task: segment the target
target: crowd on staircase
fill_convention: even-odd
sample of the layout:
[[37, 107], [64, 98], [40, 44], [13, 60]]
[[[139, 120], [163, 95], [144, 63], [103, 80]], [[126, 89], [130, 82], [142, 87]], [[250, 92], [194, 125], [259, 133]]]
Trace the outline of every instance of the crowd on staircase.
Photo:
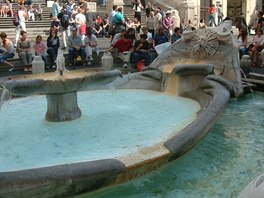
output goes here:
[[[19, 7], [18, 11], [8, 12], [13, 19], [13, 22], [16, 27], [16, 34], [14, 43], [10, 42], [6, 42], [8, 35], [1, 36], [4, 48], [4, 54], [0, 55], [0, 62], [7, 62], [6, 54], [10, 54], [8, 58], [16, 52], [21, 59], [26, 71], [29, 70], [32, 63], [32, 57], [35, 55], [41, 55], [47, 67], [56, 67], [56, 57], [60, 47], [64, 50], [68, 49], [69, 57], [69, 64], [73, 65], [75, 60], [79, 54], [84, 65], [86, 64], [90, 65], [92, 60], [92, 53], [99, 54], [98, 37], [109, 37], [111, 41], [109, 51], [116, 49], [118, 58], [123, 56], [119, 54], [127, 53], [132, 54], [130, 60], [126, 60], [124, 65], [133, 63], [134, 67], [139, 63], [147, 67], [150, 63], [150, 59], [148, 51], [152, 49], [156, 46], [168, 42], [176, 42], [181, 36], [182, 29], [179, 27], [173, 28], [173, 22], [170, 11], [164, 12], [159, 8], [153, 8], [150, 2], [146, 3], [139, 0], [133, 0], [132, 3], [134, 19], [130, 19], [123, 12], [122, 7], [114, 5], [111, 11], [103, 16], [90, 12], [87, 0], [61, 2], [55, 0], [52, 6], [50, 15], [51, 21], [51, 25], [49, 30], [50, 34], [46, 42], [42, 40], [43, 35], [37, 33], [35, 42], [31, 43], [27, 37], [26, 25], [28, 20], [42, 20], [42, 9], [39, 3], [35, 9], [32, 0], [18, 1]], [[126, 49], [121, 49], [116, 45], [117, 41], [122, 40], [128, 38], [133, 44]], [[145, 10], [145, 16], [142, 16], [142, 10]], [[51, 60], [47, 62], [47, 53]], [[9, 63], [11, 70], [13, 69], [13, 65]], [[142, 27], [142, 21], [146, 26]]]

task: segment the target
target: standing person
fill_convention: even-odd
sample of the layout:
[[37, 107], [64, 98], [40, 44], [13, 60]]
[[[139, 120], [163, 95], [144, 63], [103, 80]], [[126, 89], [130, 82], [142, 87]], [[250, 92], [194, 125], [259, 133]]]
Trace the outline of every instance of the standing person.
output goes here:
[[32, 69], [31, 67], [32, 63], [32, 59], [31, 46], [30, 42], [27, 38], [27, 32], [26, 32], [22, 30], [21, 33], [21, 37], [17, 44], [17, 50], [16, 48], [19, 57], [20, 57], [24, 66], [27, 66], [24, 69], [24, 71], [31, 71]]
[[134, 17], [138, 19], [138, 21], [142, 22], [141, 21], [141, 11], [143, 8], [143, 7], [140, 0], [134, 0], [134, 8], [133, 6], [134, 12]]
[[149, 3], [148, 1], [147, 6], [145, 10], [146, 16], [147, 18], [151, 15], [149, 14], [155, 10], [152, 8], [150, 1]]
[[0, 63], [4, 62], [5, 63], [7, 64], [12, 68], [8, 71], [12, 71], [14, 69], [14, 65], [10, 63], [7, 61], [6, 60], [6, 59], [13, 58], [14, 56], [15, 51], [14, 46], [11, 40], [7, 38], [7, 36], [5, 32], [3, 32], [0, 34], [1, 40], [2, 38], [2, 43], [5, 49], [5, 50], [0, 49]]
[[83, 13], [81, 8], [78, 9], [78, 13], [75, 17], [75, 22], [77, 29], [77, 33], [81, 36], [82, 40], [84, 40], [86, 27], [86, 18], [84, 14]]
[[70, 16], [71, 14], [67, 11], [66, 6], [66, 4], [64, 4], [62, 10], [61, 8], [61, 12], [58, 14], [58, 18], [60, 21], [60, 32], [62, 35], [63, 46], [62, 49], [66, 49], [67, 45], [67, 42], [66, 37], [68, 38], [70, 34], [69, 26], [70, 24]]
[[223, 11], [222, 6], [220, 3], [217, 8], [218, 24], [219, 26], [220, 24], [223, 20]]
[[247, 24], [243, 13], [240, 13], [240, 14], [236, 19], [235, 21], [236, 27], [238, 30], [243, 29], [247, 29]]
[[242, 56], [247, 54], [247, 31], [244, 29], [240, 29], [239, 32], [239, 34], [237, 38], [239, 49], [239, 56], [241, 60]]
[[56, 59], [58, 54], [58, 50], [60, 46], [59, 37], [57, 36], [57, 32], [56, 30], [52, 30], [50, 33], [49, 37], [47, 39], [47, 48], [48, 46], [47, 52], [49, 55], [52, 62], [52, 67], [55, 68], [56, 66]]
[[73, 65], [74, 60], [74, 56], [76, 55], [80, 55], [83, 62], [83, 65], [86, 60], [86, 54], [84, 46], [83, 48], [83, 43], [80, 35], [77, 34], [77, 28], [73, 28], [72, 31], [71, 36], [69, 36], [68, 40], [68, 44], [69, 50], [68, 48], [69, 55], [69, 59], [70, 65]]
[[97, 56], [99, 55], [98, 41], [96, 36], [92, 33], [92, 29], [88, 27], [86, 30], [86, 36], [84, 40], [84, 45], [86, 53], [86, 60], [88, 60], [88, 65], [90, 65], [92, 60], [93, 60], [92, 55], [93, 52], [96, 52]]
[[86, 21], [86, 27], [88, 27], [93, 28], [94, 26], [94, 20], [93, 22], [94, 15], [93, 14], [89, 9], [88, 7], [86, 13], [85, 11], [86, 15], [85, 13]]
[[263, 15], [263, 11], [259, 11], [257, 14], [258, 19], [257, 22], [255, 29], [256, 30], [259, 28], [263, 29], [264, 19]]
[[171, 15], [171, 11], [167, 11], [166, 14], [166, 15], [163, 20], [163, 24], [164, 30], [168, 33], [169, 37], [172, 35], [172, 30], [174, 23]]
[[52, 5], [52, 12], [51, 10], [52, 15], [52, 19], [57, 18], [60, 11], [60, 6], [59, 8], [58, 0], [54, 0], [54, 3]]
[[46, 52], [46, 47], [43, 41], [42, 42], [42, 37], [41, 35], [37, 35], [35, 44], [33, 46], [34, 52], [35, 50], [35, 55], [37, 56], [41, 56], [45, 64], [46, 67], [48, 64], [47, 56], [46, 55], [45, 50]]
[[15, 43], [14, 44], [16, 48], [17, 44], [17, 43], [19, 39], [20, 33], [20, 31], [22, 31], [26, 32], [26, 25], [25, 21], [27, 20], [28, 16], [26, 11], [25, 10], [24, 6], [20, 6], [18, 11], [17, 14], [19, 21], [18, 25], [16, 27], [15, 33], [16, 32], [15, 39]]
[[125, 29], [124, 24], [125, 24], [125, 20], [123, 15], [122, 12], [122, 7], [119, 7], [116, 14], [115, 15], [113, 19], [114, 28], [113, 32], [114, 30], [114, 34], [113, 35], [120, 32], [123, 29]]
[[115, 4], [112, 8], [112, 9], [109, 15], [109, 35], [113, 35], [113, 28], [114, 24], [113, 19], [117, 11], [117, 7]]
[[216, 26], [215, 19], [215, 8], [214, 4], [212, 4], [209, 9], [209, 26], [211, 26], [212, 28], [213, 25]]
[[155, 31], [157, 32], [158, 29], [162, 27], [162, 16], [159, 9], [156, 9], [154, 15], [154, 17], [155, 21], [154, 19], [155, 24], [154, 22], [155, 26]]
[[146, 22], [146, 23], [148, 30], [152, 35], [152, 37], [154, 37], [155, 27], [155, 23], [154, 12], [150, 12], [149, 17], [147, 17]]

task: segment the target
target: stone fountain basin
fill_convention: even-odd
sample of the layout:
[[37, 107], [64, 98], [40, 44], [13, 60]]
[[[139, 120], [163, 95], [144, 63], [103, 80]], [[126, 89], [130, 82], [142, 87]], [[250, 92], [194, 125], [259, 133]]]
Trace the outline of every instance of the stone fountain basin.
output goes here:
[[68, 93], [77, 91], [83, 88], [91, 86], [101, 84], [105, 84], [114, 80], [117, 76], [121, 76], [121, 72], [118, 70], [113, 70], [109, 71], [97, 69], [86, 69], [84, 70], [77, 70], [69, 72], [64, 72], [63, 77], [58, 73], [48, 73], [29, 75], [25, 75], [10, 77], [8, 81], [5, 83], [5, 87], [6, 87], [13, 93], [17, 95], [23, 96], [35, 94], [49, 94]]
[[77, 91], [84, 88], [91, 87], [96, 87], [102, 84], [106, 84], [114, 80], [117, 76], [121, 76], [121, 72], [118, 70], [110, 70], [112, 71], [101, 70], [99, 73], [98, 69], [96, 70], [89, 70], [85, 69], [87, 70], [82, 70], [70, 72], [64, 72], [62, 75], [58, 73], [49, 73], [29, 75], [19, 76], [13, 77], [5, 82], [5, 87], [11, 92], [16, 95], [22, 96], [36, 94], [46, 94], [47, 102], [47, 111], [45, 117], [47, 121], [54, 122], [60, 122], [73, 120], [79, 118], [81, 115], [81, 111], [78, 106], [77, 95]]
[[[16, 171], [4, 172], [0, 173], [0, 193], [1, 197], [66, 197], [81, 193], [94, 191], [103, 187], [120, 183], [136, 178], [154, 170], [181, 156], [197, 144], [205, 135], [221, 114], [227, 104], [230, 97], [230, 92], [229, 87], [219, 80], [212, 77], [213, 69], [212, 65], [179, 65], [168, 74], [157, 70], [153, 70], [127, 75], [122, 78], [118, 78], [109, 84], [101, 85], [97, 86], [98, 89], [109, 89], [114, 87], [117, 89], [129, 88], [134, 89], [145, 89], [165, 91], [166, 84], [174, 82], [175, 86], [171, 88], [176, 96], [182, 96], [196, 100], [201, 106], [201, 110], [198, 112], [195, 120], [181, 131], [166, 140], [152, 146], [142, 149], [135, 153], [113, 159], [104, 159], [93, 161], [67, 164]], [[96, 89], [92, 85], [85, 90]], [[170, 80], [175, 77], [174, 81]]]

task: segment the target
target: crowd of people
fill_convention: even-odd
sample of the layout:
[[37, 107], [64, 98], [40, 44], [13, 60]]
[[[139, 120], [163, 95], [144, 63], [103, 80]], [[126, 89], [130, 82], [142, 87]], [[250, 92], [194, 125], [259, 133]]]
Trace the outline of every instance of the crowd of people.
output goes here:
[[[236, 22], [236, 28], [238, 29], [239, 33], [237, 37], [238, 44], [239, 48], [239, 55], [240, 59], [241, 59], [243, 55], [249, 55], [252, 62], [252, 67], [256, 67], [258, 63], [258, 59], [259, 55], [261, 55], [262, 63], [259, 67], [264, 67], [264, 37], [263, 33], [264, 27], [264, 21], [263, 12], [259, 11], [257, 15], [257, 19], [255, 23], [256, 24], [250, 24], [248, 27], [244, 16], [242, 12], [237, 18], [235, 22]], [[254, 37], [253, 37], [252, 41], [249, 41], [248, 37], [250, 29], [250, 26], [254, 29], [255, 33]]]
[[[110, 13], [107, 13], [103, 16], [90, 12], [87, 4], [88, 2], [84, 0], [80, 0], [77, 2], [70, 0], [66, 2], [61, 2], [55, 0], [52, 6], [50, 17], [51, 19], [50, 34], [45, 44], [42, 39], [42, 35], [37, 35], [35, 43], [31, 44], [27, 37], [26, 25], [26, 21], [33, 20], [42, 19], [42, 9], [40, 3], [35, 9], [32, 0], [18, 2], [20, 5], [18, 11], [13, 13], [13, 22], [16, 27], [15, 41], [13, 45], [22, 61], [26, 71], [30, 70], [30, 66], [32, 62], [32, 56], [35, 55], [41, 55], [47, 68], [51, 62], [51, 67], [56, 67], [56, 59], [60, 46], [63, 50], [68, 49], [69, 55], [69, 64], [73, 64], [76, 57], [80, 56], [84, 64], [91, 64], [92, 57], [92, 53], [99, 53], [97, 37], [111, 37], [111, 45], [116, 47], [115, 42], [124, 38], [129, 38], [133, 45], [127, 50], [128, 54], [132, 54], [130, 60], [126, 60], [125, 64], [132, 62], [136, 65], [139, 60], [144, 62], [146, 67], [150, 64], [148, 51], [155, 46], [167, 42], [176, 42], [180, 37], [181, 28], [177, 27], [173, 33], [173, 22], [170, 11], [162, 12], [160, 8], [153, 8], [150, 3], [146, 4], [138, 0], [133, 0], [134, 17], [132, 20], [123, 15], [122, 8], [114, 5]], [[144, 43], [144, 49], [137, 49], [140, 41]], [[141, 28], [141, 20], [146, 20], [146, 26]], [[142, 9], [146, 9], [146, 16], [141, 16]], [[30, 51], [32, 45], [34, 51], [33, 55]], [[51, 61], [47, 60], [47, 53], [49, 56]], [[60, 36], [62, 41], [60, 44]], [[145, 43], [147, 40], [147, 46]], [[118, 51], [123, 53], [123, 51]]]
[[[181, 34], [185, 29], [193, 30], [195, 29], [189, 19], [186, 24], [183, 19], [180, 27], [174, 27], [174, 21], [171, 15], [171, 11], [164, 12], [158, 7], [153, 7], [150, 2], [146, 3], [141, 0], [132, 0], [132, 5], [134, 12], [134, 18], [130, 19], [124, 14], [122, 8], [114, 5], [109, 13], [105, 13], [104, 16], [90, 12], [87, 0], [81, 0], [74, 2], [73, 0], [63, 1], [54, 0], [52, 7], [50, 16], [51, 20], [50, 33], [46, 42], [42, 40], [42, 35], [37, 35], [33, 45], [27, 38], [26, 25], [26, 21], [31, 20], [41, 20], [43, 10], [40, 4], [35, 8], [32, 0], [20, 1], [21, 6], [17, 12], [9, 11], [1, 11], [1, 16], [8, 14], [13, 17], [13, 22], [16, 27], [16, 34], [14, 44], [8, 39], [6, 34], [1, 35], [6, 52], [0, 56], [0, 61], [12, 65], [5, 60], [14, 56], [14, 48], [21, 59], [26, 71], [30, 70], [33, 55], [38, 55], [43, 57], [46, 67], [56, 67], [56, 60], [59, 48], [65, 50], [67, 49], [69, 53], [69, 64], [73, 66], [75, 58], [79, 56], [84, 65], [86, 64], [90, 65], [93, 58], [92, 53], [99, 54], [98, 42], [97, 38], [102, 37], [107, 37], [111, 38], [110, 48], [106, 50], [113, 52], [115, 58], [121, 59], [124, 63], [124, 67], [128, 66], [135, 67], [139, 64], [149, 65], [151, 61], [149, 51], [157, 46], [167, 42], [174, 43], [181, 38]], [[239, 30], [238, 40], [240, 49], [240, 57], [245, 54], [250, 54], [254, 66], [256, 65], [257, 53], [263, 49], [264, 36], [262, 36], [262, 32], [264, 21], [262, 14], [259, 18], [258, 27], [256, 27], [257, 32], [253, 42], [254, 47], [248, 48], [247, 39], [247, 26], [242, 16], [238, 17], [236, 23]], [[209, 26], [216, 25], [214, 18], [215, 8], [213, 4], [209, 10]], [[197, 28], [207, 28], [203, 18]], [[222, 14], [218, 16], [218, 24], [222, 23]], [[217, 6], [217, 13], [222, 12], [221, 7]], [[7, 7], [12, 8], [12, 4], [7, 1]], [[145, 20], [146, 25], [142, 27], [142, 20]], [[31, 44], [34, 50], [34, 54], [31, 54]], [[146, 15], [141, 15], [144, 8]], [[46, 58], [49, 54], [50, 61]], [[18, 22], [14, 21], [17, 16]], [[8, 54], [8, 56], [2, 56]]]

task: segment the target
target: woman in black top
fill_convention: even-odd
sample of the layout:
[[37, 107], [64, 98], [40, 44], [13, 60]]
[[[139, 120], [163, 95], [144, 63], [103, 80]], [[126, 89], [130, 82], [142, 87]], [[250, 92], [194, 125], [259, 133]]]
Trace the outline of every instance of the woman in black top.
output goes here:
[[48, 46], [47, 52], [49, 55], [51, 59], [53, 68], [57, 67], [56, 66], [56, 60], [58, 53], [58, 49], [60, 46], [59, 37], [57, 35], [57, 31], [52, 30], [50, 33], [50, 34], [47, 40], [47, 48]]

